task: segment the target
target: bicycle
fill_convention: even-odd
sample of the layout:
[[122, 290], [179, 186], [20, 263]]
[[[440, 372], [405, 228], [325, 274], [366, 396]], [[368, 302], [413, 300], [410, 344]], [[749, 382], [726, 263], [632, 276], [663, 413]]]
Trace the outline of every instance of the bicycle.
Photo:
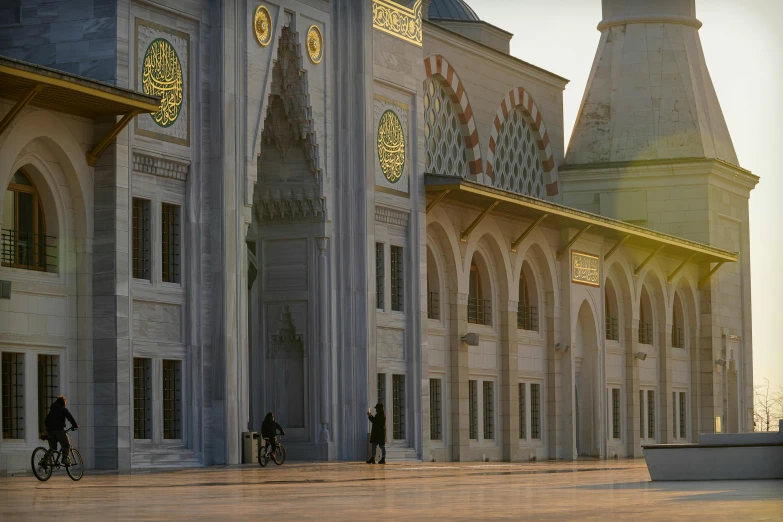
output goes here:
[[258, 461], [261, 467], [265, 467], [267, 464], [270, 458], [279, 466], [285, 462], [286, 456], [286, 451], [280, 438], [278, 438], [277, 447], [274, 453], [271, 453], [271, 444], [268, 438], [264, 438], [265, 445], [264, 448], [260, 449], [258, 453]]
[[[54, 470], [63, 466], [60, 462], [62, 455], [62, 448], [58, 443], [56, 451], [49, 448], [38, 447], [32, 452], [31, 463], [33, 472], [37, 479], [41, 481], [47, 481], [51, 476]], [[72, 480], [77, 481], [83, 477], [84, 469], [82, 457], [79, 452], [71, 444], [70, 451], [70, 465], [65, 467], [68, 475]], [[48, 441], [49, 436], [45, 434], [41, 438]], [[75, 431], [75, 428], [71, 427], [65, 432]]]

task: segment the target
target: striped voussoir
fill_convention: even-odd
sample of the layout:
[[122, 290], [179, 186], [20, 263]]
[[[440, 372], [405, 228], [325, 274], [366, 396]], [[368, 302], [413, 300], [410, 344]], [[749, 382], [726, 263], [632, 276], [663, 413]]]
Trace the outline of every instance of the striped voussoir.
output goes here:
[[471, 107], [464, 87], [453, 67], [439, 53], [425, 58], [424, 63], [427, 78], [439, 76], [446, 91], [455, 106], [459, 108], [458, 115], [464, 130], [466, 151], [470, 174], [475, 176], [481, 174], [483, 164], [481, 158], [478, 135]]
[[498, 134], [510, 111], [517, 107], [521, 108], [536, 134], [537, 144], [543, 159], [542, 163], [543, 169], [548, 175], [549, 179], [546, 185], [547, 196], [553, 196], [559, 194], [557, 170], [549, 141], [549, 137], [540, 111], [531, 96], [520, 86], [509, 91], [501, 102], [494, 120], [490, 135], [486, 173], [492, 179], [493, 173], [494, 157], [497, 145]]

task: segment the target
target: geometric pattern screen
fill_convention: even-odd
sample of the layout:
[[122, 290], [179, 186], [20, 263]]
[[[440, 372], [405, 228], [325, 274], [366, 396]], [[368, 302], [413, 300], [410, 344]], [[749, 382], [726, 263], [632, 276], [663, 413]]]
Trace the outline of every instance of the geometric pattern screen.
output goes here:
[[516, 108], [509, 113], [498, 134], [498, 141], [494, 158], [494, 185], [502, 189], [542, 199], [546, 198], [546, 189], [543, 177], [544, 173], [540, 159], [538, 147], [532, 129], [518, 108]]
[[441, 86], [439, 81], [433, 78], [428, 78], [425, 83], [424, 107], [425, 111], [425, 130], [426, 150], [425, 172], [467, 178], [469, 173], [468, 164], [465, 148], [465, 141], [457, 111], [449, 96]]

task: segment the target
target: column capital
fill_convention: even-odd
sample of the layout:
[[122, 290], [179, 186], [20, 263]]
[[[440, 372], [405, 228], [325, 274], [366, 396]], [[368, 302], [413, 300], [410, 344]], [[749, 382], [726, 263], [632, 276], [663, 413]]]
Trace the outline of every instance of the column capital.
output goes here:
[[329, 241], [329, 237], [316, 237], [315, 240], [316, 240], [316, 244], [321, 254], [325, 254], [325, 252], [328, 247]]

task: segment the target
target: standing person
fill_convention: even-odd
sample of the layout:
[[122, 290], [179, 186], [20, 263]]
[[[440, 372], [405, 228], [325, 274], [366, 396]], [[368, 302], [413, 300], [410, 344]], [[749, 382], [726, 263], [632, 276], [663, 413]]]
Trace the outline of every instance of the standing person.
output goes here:
[[373, 416], [369, 408], [367, 412], [368, 418], [372, 425], [370, 440], [372, 447], [372, 453], [370, 459], [365, 462], [368, 464], [375, 464], [376, 447], [380, 445], [382, 457], [378, 463], [379, 464], [386, 464], [385, 458], [386, 454], [385, 442], [386, 434], [386, 420], [384, 411], [384, 407], [382, 403], [378, 403], [375, 407], [377, 415]]
[[68, 458], [70, 451], [70, 443], [69, 438], [65, 430], [65, 424], [66, 418], [70, 423], [72, 428], [78, 429], [78, 424], [74, 418], [66, 407], [66, 398], [60, 395], [52, 404], [49, 412], [45, 420], [45, 425], [48, 437], [48, 442], [51, 450], [56, 451], [58, 441], [62, 447], [61, 462], [65, 467], [70, 465]]
[[268, 439], [271, 446], [271, 452], [273, 455], [277, 448], [277, 431], [279, 430], [281, 435], [285, 435], [283, 428], [275, 421], [273, 412], [268, 412], [262, 423], [261, 432], [263, 439]]

